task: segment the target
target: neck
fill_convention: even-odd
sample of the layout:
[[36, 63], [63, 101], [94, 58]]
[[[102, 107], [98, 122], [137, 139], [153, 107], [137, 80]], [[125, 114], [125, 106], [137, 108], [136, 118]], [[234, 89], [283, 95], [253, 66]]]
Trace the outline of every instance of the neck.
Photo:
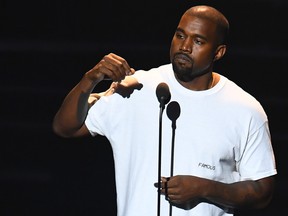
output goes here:
[[181, 85], [186, 88], [195, 91], [200, 91], [207, 90], [213, 87], [217, 84], [218, 80], [219, 79], [217, 74], [212, 72], [199, 77], [196, 77], [192, 80], [188, 82], [180, 81], [182, 80], [177, 79], [177, 75], [176, 78]]
[[208, 89], [209, 89], [213, 87], [214, 85], [215, 78], [213, 77], [215, 77], [213, 72], [212, 71], [211, 76], [207, 90]]

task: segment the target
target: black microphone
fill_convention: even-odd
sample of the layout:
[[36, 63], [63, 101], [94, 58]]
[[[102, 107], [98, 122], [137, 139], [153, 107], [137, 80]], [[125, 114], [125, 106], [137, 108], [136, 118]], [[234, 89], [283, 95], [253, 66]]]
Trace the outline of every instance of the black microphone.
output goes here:
[[166, 104], [170, 101], [171, 97], [170, 91], [168, 85], [166, 83], [162, 82], [163, 83], [159, 83], [156, 89], [156, 93], [158, 100], [160, 103], [160, 108], [164, 108]]
[[160, 216], [160, 212], [161, 192], [161, 168], [162, 142], [162, 122], [163, 110], [165, 109], [165, 105], [170, 101], [171, 97], [171, 96], [168, 85], [166, 83], [162, 82], [163, 83], [159, 83], [156, 89], [156, 95], [160, 104], [159, 119], [159, 138], [158, 157], [158, 190], [157, 209], [157, 216]]
[[[170, 173], [170, 177], [174, 176], [173, 175], [174, 163], [174, 153], [175, 139], [176, 121], [180, 115], [180, 106], [178, 102], [174, 101], [173, 101], [168, 104], [166, 111], [168, 117], [172, 122], [172, 137], [171, 152], [171, 156]], [[172, 216], [172, 205], [170, 202], [169, 216]], [[169, 200], [167, 194], [166, 195], [166, 199]]]
[[176, 121], [180, 115], [180, 106], [178, 102], [174, 101], [173, 101], [168, 104], [166, 112], [168, 117], [172, 122], [172, 128], [175, 129], [176, 129]]

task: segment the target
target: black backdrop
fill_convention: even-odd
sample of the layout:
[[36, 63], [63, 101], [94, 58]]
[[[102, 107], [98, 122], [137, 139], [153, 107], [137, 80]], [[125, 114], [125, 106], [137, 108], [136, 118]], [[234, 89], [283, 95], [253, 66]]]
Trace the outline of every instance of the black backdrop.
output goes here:
[[[195, 4], [207, 3], [220, 9], [230, 19], [231, 31], [228, 53], [216, 66], [216, 70], [232, 79], [258, 99], [264, 107], [269, 117], [272, 137], [278, 169], [277, 185], [273, 201], [267, 209], [257, 212], [243, 212], [242, 215], [275, 215], [274, 211], [287, 210], [287, 206], [283, 202], [288, 189], [285, 183], [288, 162], [283, 162], [287, 152], [287, 112], [288, 102], [286, 73], [288, 72], [287, 16], [288, 2], [284, 0], [206, 1], [120, 1], [32, 0], [28, 1], [12, 0], [0, 0], [0, 69], [1, 107], [0, 117], [1, 134], [0, 157], [0, 216], [28, 216], [40, 215], [44, 216], [99, 215], [116, 215], [114, 178], [112, 153], [108, 141], [103, 137], [76, 139], [63, 139], [54, 135], [51, 129], [51, 121], [63, 98], [87, 70], [94, 66], [102, 56], [110, 52], [114, 52], [126, 58], [131, 66], [137, 69], [147, 69], [168, 62], [170, 41], [182, 13], [189, 7]], [[103, 82], [96, 90], [103, 90], [111, 83]]]

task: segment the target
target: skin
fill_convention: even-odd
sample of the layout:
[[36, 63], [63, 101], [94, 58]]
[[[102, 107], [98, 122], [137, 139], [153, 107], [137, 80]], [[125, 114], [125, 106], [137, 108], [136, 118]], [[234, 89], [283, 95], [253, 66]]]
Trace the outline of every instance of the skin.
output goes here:
[[112, 82], [110, 86], [106, 91], [99, 93], [91, 93], [89, 96], [88, 100], [89, 108], [97, 102], [101, 97], [102, 96], [107, 96], [111, 95], [116, 91], [117, 87], [117, 82]]
[[[202, 6], [191, 8], [184, 13], [179, 23], [172, 40], [170, 50], [170, 59], [173, 66], [175, 76], [179, 83], [185, 88], [196, 91], [206, 90], [216, 85], [219, 80], [219, 75], [213, 72], [213, 66], [214, 62], [222, 58], [226, 51], [225, 36], [218, 23], [224, 23], [228, 29], [229, 24], [225, 17], [213, 8]], [[161, 193], [167, 197], [167, 201], [174, 205], [186, 208], [191, 208], [201, 202], [207, 202], [224, 207], [233, 208], [263, 208], [269, 204], [273, 195], [274, 187], [274, 177], [272, 176], [254, 181], [250, 180], [227, 184], [190, 175], [178, 175], [168, 178], [162, 177], [161, 186]], [[86, 135], [90, 135], [84, 123], [87, 112], [91, 105], [102, 95], [107, 95], [111, 94], [121, 85], [127, 86], [132, 85], [136, 81], [128, 77], [136, 71], [131, 68], [125, 59], [115, 54], [111, 53], [102, 58], [92, 69], [85, 73], [83, 77], [77, 85], [69, 92], [55, 116], [53, 123], [53, 129], [56, 134], [63, 137], [77, 137]], [[108, 76], [114, 81], [111, 86], [106, 92], [98, 94], [90, 94], [97, 84], [103, 80], [104, 76]], [[158, 182], [153, 185], [158, 189]]]

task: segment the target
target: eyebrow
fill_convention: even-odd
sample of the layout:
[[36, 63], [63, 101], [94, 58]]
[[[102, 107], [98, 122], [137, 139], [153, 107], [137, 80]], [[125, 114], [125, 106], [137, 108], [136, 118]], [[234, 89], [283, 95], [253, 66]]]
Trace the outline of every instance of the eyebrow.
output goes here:
[[[204, 40], [207, 41], [207, 37], [204, 36], [199, 34], [195, 34], [195, 36]], [[178, 32], [176, 31], [181, 32], [185, 34], [186, 34], [184, 30], [183, 29], [178, 27], [175, 32]]]

